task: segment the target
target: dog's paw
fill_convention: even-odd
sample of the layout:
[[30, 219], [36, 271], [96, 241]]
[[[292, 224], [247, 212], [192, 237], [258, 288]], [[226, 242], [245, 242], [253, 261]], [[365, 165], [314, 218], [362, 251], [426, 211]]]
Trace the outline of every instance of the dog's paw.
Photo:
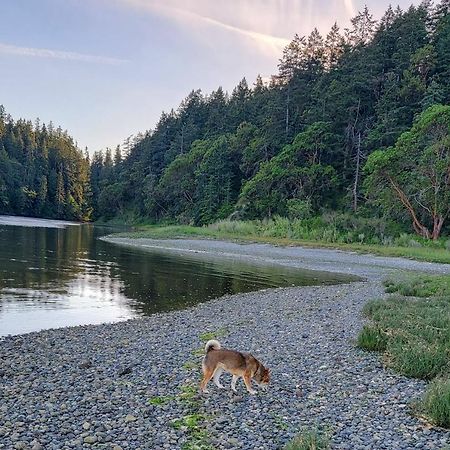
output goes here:
[[248, 391], [250, 395], [256, 395], [257, 393], [257, 391], [255, 390], [251, 390], [249, 391]]

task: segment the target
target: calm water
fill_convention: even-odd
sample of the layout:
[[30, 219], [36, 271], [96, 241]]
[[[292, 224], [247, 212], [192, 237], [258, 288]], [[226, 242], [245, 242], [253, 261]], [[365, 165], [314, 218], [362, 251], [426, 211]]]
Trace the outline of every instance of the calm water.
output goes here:
[[344, 282], [346, 277], [339, 275], [268, 266], [175, 256], [158, 250], [152, 252], [118, 246], [102, 241], [97, 237], [112, 233], [113, 229], [89, 225], [79, 225], [56, 228], [48, 227], [49, 223], [34, 220], [24, 226], [26, 219], [0, 217], [0, 335], [16, 334], [48, 328], [94, 323], [110, 322], [184, 307], [229, 293], [245, 292], [269, 287]]

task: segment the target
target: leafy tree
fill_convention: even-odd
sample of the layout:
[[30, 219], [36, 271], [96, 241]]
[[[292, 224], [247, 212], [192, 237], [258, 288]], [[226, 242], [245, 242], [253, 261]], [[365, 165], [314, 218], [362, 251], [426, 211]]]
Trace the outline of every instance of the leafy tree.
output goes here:
[[314, 211], [318, 211], [320, 206], [324, 206], [329, 202], [332, 189], [337, 185], [337, 178], [334, 168], [329, 165], [323, 165], [320, 161], [327, 159], [327, 155], [333, 147], [333, 138], [327, 123], [315, 123], [304, 132], [297, 135], [292, 144], [286, 146], [281, 153], [262, 165], [257, 174], [244, 185], [240, 200], [240, 205], [245, 211], [247, 215], [263, 217], [275, 214], [286, 215], [288, 211], [288, 202], [294, 199], [309, 203]]
[[437, 239], [441, 235], [442, 228], [450, 213], [450, 106], [434, 105], [422, 113], [410, 131], [403, 133], [394, 147], [384, 150], [375, 151], [369, 158], [365, 170], [368, 176], [365, 183], [367, 193], [375, 202], [388, 211], [393, 207], [402, 209], [410, 216], [415, 233], [428, 239]]

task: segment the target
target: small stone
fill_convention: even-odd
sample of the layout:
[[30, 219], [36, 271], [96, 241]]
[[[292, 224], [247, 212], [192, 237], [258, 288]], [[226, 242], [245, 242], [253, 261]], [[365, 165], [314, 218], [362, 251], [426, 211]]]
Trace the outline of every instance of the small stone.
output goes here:
[[132, 367], [128, 366], [129, 367], [126, 367], [118, 371], [118, 375], [121, 376], [128, 374], [131, 374], [132, 372]]
[[20, 441], [16, 443], [15, 442], [14, 449], [19, 450], [25, 450], [27, 447], [26, 443], [21, 441]]
[[93, 444], [97, 442], [97, 437], [95, 436], [89, 435], [84, 438], [84, 443], [91, 444]]
[[91, 424], [90, 423], [86, 421], [87, 422], [84, 422], [82, 426], [84, 430], [89, 430], [91, 426]]
[[87, 369], [92, 367], [92, 363], [88, 360], [81, 362], [78, 367], [81, 369]]
[[136, 417], [130, 414], [128, 414], [125, 418], [125, 422], [127, 423], [136, 421], [137, 419]]

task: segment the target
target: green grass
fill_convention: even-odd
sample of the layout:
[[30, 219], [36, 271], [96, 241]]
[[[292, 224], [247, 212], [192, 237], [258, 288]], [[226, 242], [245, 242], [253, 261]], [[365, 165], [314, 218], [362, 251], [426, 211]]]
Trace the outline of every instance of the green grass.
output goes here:
[[201, 227], [182, 225], [157, 226], [153, 225], [138, 225], [135, 232], [117, 233], [116, 237], [165, 239], [176, 238], [200, 238], [229, 240], [241, 242], [259, 242], [285, 246], [299, 245], [313, 247], [333, 248], [364, 253], [370, 253], [385, 256], [403, 257], [423, 261], [445, 263], [450, 263], [449, 241], [441, 240], [437, 242], [427, 241], [412, 235], [402, 234], [396, 239], [381, 236], [368, 238], [369, 231], [364, 234], [355, 229], [345, 230], [346, 223], [340, 225], [325, 223], [319, 219], [312, 219], [304, 221], [281, 218], [275, 218], [271, 220], [255, 221], [223, 221]]
[[365, 325], [359, 335], [357, 344], [359, 348], [369, 351], [385, 351], [387, 344], [387, 338], [385, 333], [378, 327], [374, 325]]
[[229, 331], [226, 327], [223, 327], [215, 331], [201, 333], [199, 337], [202, 342], [205, 343], [210, 340], [214, 339], [218, 339], [227, 335]]
[[428, 388], [421, 405], [424, 413], [438, 426], [450, 429], [450, 379], [437, 379], [432, 382]]
[[397, 293], [403, 296], [428, 297], [437, 296], [450, 296], [450, 276], [444, 275], [440, 276], [432, 275], [421, 275], [398, 280], [388, 280], [385, 282], [386, 292], [393, 293]]
[[317, 430], [313, 429], [314, 430], [305, 430], [300, 433], [291, 441], [284, 447], [284, 450], [327, 450], [331, 448], [329, 439], [326, 435], [322, 433]]
[[149, 404], [154, 405], [162, 405], [166, 404], [175, 399], [175, 397], [173, 396], [157, 396], [150, 398], [148, 401]]
[[364, 349], [384, 352], [387, 364], [403, 375], [431, 381], [426, 394], [418, 406], [420, 412], [432, 423], [439, 426], [450, 428], [450, 276], [442, 276], [422, 275], [386, 282], [387, 291], [396, 293], [387, 299], [371, 301], [364, 307], [364, 313], [373, 321], [368, 325], [364, 326], [359, 335], [357, 345]]

